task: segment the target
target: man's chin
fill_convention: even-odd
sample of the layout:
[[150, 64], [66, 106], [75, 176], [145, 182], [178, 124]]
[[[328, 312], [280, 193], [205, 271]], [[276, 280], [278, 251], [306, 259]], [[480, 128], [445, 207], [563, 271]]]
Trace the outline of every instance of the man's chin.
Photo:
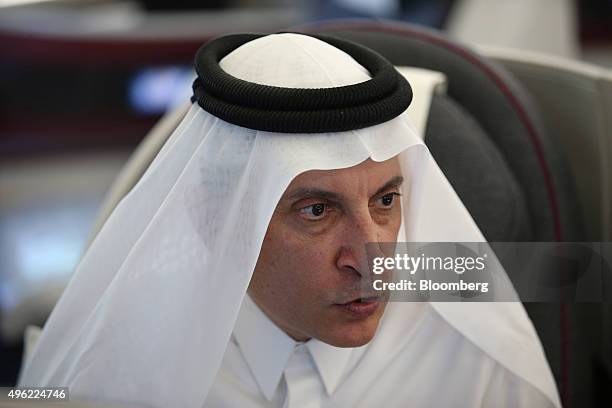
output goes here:
[[324, 335], [317, 337], [319, 340], [336, 347], [350, 348], [363, 346], [372, 340], [376, 332], [381, 317], [377, 315], [360, 322], [345, 322], [337, 324], [332, 330], [326, 330]]
[[371, 337], [358, 338], [342, 339], [338, 342], [335, 344], [330, 344], [336, 347], [345, 348], [352, 348], [359, 347], [363, 346], [367, 344], [372, 340], [373, 336], [369, 336]]
[[319, 339], [322, 341], [336, 347], [349, 348], [359, 347], [365, 345], [370, 342], [373, 338], [376, 330], [367, 330], [369, 329], [359, 330], [352, 329], [344, 333], [332, 336], [326, 336], [326, 338]]

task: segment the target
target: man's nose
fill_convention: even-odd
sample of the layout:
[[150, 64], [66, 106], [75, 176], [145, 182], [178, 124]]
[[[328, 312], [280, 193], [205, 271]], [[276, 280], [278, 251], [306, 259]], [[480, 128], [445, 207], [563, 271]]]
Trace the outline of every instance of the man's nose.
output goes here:
[[368, 212], [368, 213], [347, 221], [344, 229], [337, 261], [337, 265], [339, 269], [356, 273], [362, 277], [369, 276], [371, 268], [371, 260], [375, 257], [385, 257], [380, 245], [381, 235], [380, 226], [375, 223]]

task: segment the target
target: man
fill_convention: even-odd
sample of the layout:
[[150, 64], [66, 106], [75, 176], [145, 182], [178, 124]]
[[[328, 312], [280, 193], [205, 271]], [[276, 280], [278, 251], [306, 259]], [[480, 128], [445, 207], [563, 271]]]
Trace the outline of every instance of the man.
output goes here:
[[366, 344], [373, 337], [386, 304], [379, 298], [362, 299], [362, 275], [368, 275], [369, 268], [364, 246], [367, 242], [392, 242], [397, 238], [401, 221], [401, 205], [398, 198], [403, 179], [397, 157], [384, 162], [378, 163], [369, 159], [355, 167], [332, 171], [310, 171], [300, 175], [294, 179], [281, 199], [270, 222], [249, 289], [251, 296], [277, 326], [294, 339], [304, 341], [314, 338], [339, 347], [356, 347]]
[[210, 407], [392, 406], [457, 407], [559, 406], [557, 392], [538, 340], [520, 303], [386, 303], [383, 297], [360, 292], [360, 280], [369, 273], [365, 244], [389, 241], [484, 241], [479, 230], [433, 160], [404, 113], [411, 99], [410, 87], [388, 62], [370, 50], [342, 40], [286, 33], [274, 35], [234, 35], [215, 40], [197, 52], [195, 103], [134, 189], [119, 204], [87, 252], [48, 321], [19, 384], [68, 386], [74, 398], [149, 406]]

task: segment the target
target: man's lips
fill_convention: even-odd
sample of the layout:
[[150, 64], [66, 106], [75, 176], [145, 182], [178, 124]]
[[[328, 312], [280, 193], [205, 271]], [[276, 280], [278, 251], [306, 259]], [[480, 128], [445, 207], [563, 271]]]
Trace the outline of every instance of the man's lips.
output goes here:
[[359, 302], [366, 303], [370, 302], [381, 301], [385, 299], [385, 294], [374, 292], [353, 292], [353, 296], [343, 296], [345, 300], [339, 302], [335, 302], [335, 304], [340, 305], [344, 305], [355, 302]]
[[382, 296], [378, 295], [362, 295], [364, 296], [359, 296], [355, 297], [348, 301], [343, 303], [338, 303], [338, 305], [346, 305], [350, 303], [358, 302], [365, 303], [380, 301]]
[[378, 308], [381, 302], [381, 296], [371, 296], [369, 297], [360, 297], [348, 302], [344, 303], [335, 304], [336, 307], [346, 312], [352, 316], [358, 318], [366, 318], [373, 314]]

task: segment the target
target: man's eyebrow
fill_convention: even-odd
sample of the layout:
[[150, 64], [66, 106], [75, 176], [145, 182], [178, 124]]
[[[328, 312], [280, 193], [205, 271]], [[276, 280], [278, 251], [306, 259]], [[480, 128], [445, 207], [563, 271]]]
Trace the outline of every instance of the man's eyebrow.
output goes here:
[[345, 198], [342, 194], [321, 189], [315, 188], [298, 188], [285, 197], [286, 200], [297, 200], [307, 198], [314, 198], [314, 197], [326, 199], [330, 201], [341, 201]]
[[402, 176], [394, 176], [381, 187], [379, 188], [373, 196], [376, 196], [384, 192], [393, 188], [397, 188], [398, 187], [403, 183], [404, 179]]
[[[338, 202], [342, 201], [345, 197], [342, 194], [322, 189], [305, 187], [303, 188], [298, 188], [287, 195], [283, 200], [298, 200], [306, 198], [312, 198], [316, 197]], [[398, 187], [404, 182], [404, 178], [400, 176], [394, 176], [375, 192], [374, 196], [378, 195], [390, 189]]]

